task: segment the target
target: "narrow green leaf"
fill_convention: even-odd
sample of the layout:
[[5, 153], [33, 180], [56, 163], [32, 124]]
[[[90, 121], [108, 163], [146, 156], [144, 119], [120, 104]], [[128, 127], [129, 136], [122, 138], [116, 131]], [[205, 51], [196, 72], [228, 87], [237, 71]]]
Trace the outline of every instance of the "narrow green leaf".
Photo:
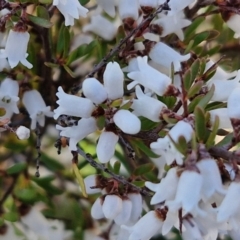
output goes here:
[[37, 15], [39, 17], [45, 19], [49, 21], [50, 19], [48, 9], [47, 11], [46, 7], [39, 5], [36, 7]]
[[16, 212], [8, 212], [6, 213], [5, 213], [2, 215], [3, 219], [11, 222], [15, 222], [19, 220], [19, 214]]
[[44, 63], [47, 67], [54, 68], [58, 68], [59, 66], [59, 65], [54, 63], [48, 62], [44, 62]]
[[194, 96], [198, 93], [199, 93], [199, 92], [204, 84], [204, 83], [203, 81], [199, 81], [197, 82], [189, 89], [187, 94], [188, 98], [190, 98]]
[[207, 148], [208, 148], [214, 145], [214, 144], [216, 137], [219, 126], [219, 122], [220, 122], [218, 115], [217, 117], [216, 115], [214, 123], [212, 127], [212, 130], [207, 140], [206, 144]]
[[118, 161], [117, 160], [114, 164], [113, 169], [115, 174], [119, 174], [121, 166], [121, 163]]
[[208, 111], [220, 108], [226, 108], [227, 107], [227, 103], [225, 102], [213, 102], [209, 103], [206, 107], [207, 112]]
[[169, 114], [162, 114], [162, 117], [167, 123], [171, 124], [175, 124], [179, 121], [175, 118], [171, 118], [170, 119]]
[[52, 0], [37, 0], [40, 2], [38, 3], [47, 4], [51, 4], [52, 2]]
[[201, 25], [202, 22], [206, 20], [205, 19], [204, 17], [200, 17], [198, 18], [197, 18], [193, 21], [191, 25], [188, 26], [185, 32], [185, 41], [188, 41], [194, 33], [199, 25]]
[[187, 151], [187, 144], [186, 139], [182, 136], [181, 135], [178, 139], [178, 142], [175, 142], [170, 135], [168, 135], [171, 141], [177, 150], [184, 155], [186, 155]]
[[206, 31], [199, 33], [194, 36], [194, 44], [192, 46], [193, 48], [197, 46], [204, 41], [207, 40], [207, 39], [210, 35], [210, 31]]
[[207, 105], [212, 98], [215, 90], [215, 86], [213, 84], [212, 86], [208, 93], [202, 98], [198, 104], [198, 106], [204, 109], [205, 109]]
[[145, 181], [135, 181], [131, 182], [136, 186], [139, 187], [144, 187], [145, 185]]
[[87, 198], [88, 196], [87, 194], [85, 185], [84, 180], [81, 174], [80, 173], [80, 172], [76, 164], [73, 164], [73, 170], [74, 174], [76, 177], [81, 188], [83, 195], [83, 196]]
[[199, 74], [200, 64], [201, 64], [200, 59], [196, 59], [192, 65], [191, 66], [191, 73], [192, 83], [198, 75]]
[[148, 172], [152, 171], [155, 167], [156, 166], [152, 163], [145, 163], [147, 164], [143, 164], [139, 166], [135, 169], [133, 174], [136, 176], [140, 176], [143, 175]]
[[199, 103], [204, 96], [205, 95], [200, 95], [196, 97], [190, 102], [190, 104], [188, 106], [188, 112], [191, 113], [193, 112], [195, 108]]
[[219, 147], [220, 147], [230, 143], [231, 142], [232, 142], [233, 137], [233, 133], [230, 133], [228, 134], [219, 142], [214, 146]]
[[73, 78], [75, 78], [76, 77], [74, 73], [72, 71], [68, 66], [64, 64], [63, 66], [66, 71], [66, 73], [67, 71], [69, 75]]
[[45, 28], [49, 28], [52, 27], [53, 24], [48, 20], [40, 17], [35, 16], [28, 14], [27, 15], [28, 19], [32, 22], [37, 25]]
[[204, 110], [201, 107], [197, 106], [194, 111], [195, 121], [195, 127], [196, 135], [197, 139], [201, 142], [204, 142], [206, 135], [206, 123]]
[[190, 88], [192, 84], [192, 76], [191, 69], [188, 69], [185, 73], [183, 77], [184, 87], [187, 92]]
[[16, 164], [12, 166], [6, 170], [7, 174], [11, 175], [20, 173], [26, 169], [27, 165], [26, 163], [16, 163]]

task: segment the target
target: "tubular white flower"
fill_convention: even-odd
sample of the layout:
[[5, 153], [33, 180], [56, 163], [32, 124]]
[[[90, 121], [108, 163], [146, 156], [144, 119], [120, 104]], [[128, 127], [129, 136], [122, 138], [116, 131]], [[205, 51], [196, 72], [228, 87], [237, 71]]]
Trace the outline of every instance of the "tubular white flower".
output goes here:
[[92, 188], [90, 187], [95, 187], [97, 183], [97, 175], [91, 175], [87, 176], [85, 179], [84, 177], [84, 181], [86, 189], [87, 194], [91, 194], [100, 193], [101, 191], [101, 189], [99, 188]]
[[138, 66], [140, 71], [136, 71], [128, 73], [128, 77], [134, 80], [133, 82], [127, 85], [127, 89], [129, 90], [135, 86], [135, 85], [140, 84], [161, 96], [164, 94], [167, 88], [171, 83], [171, 79], [167, 76], [161, 73], [147, 64], [146, 59], [147, 58], [137, 57]]
[[156, 212], [157, 211], [150, 211], [139, 220], [134, 226], [130, 227], [128, 227], [124, 225], [121, 227], [127, 229], [130, 233], [129, 240], [148, 240], [156, 234], [161, 228], [163, 223], [162, 219], [159, 218]]
[[116, 195], [107, 195], [104, 200], [102, 207], [102, 212], [103, 210], [104, 216], [108, 219], [113, 219], [122, 211], [122, 207], [123, 203], [122, 204], [122, 199]]
[[53, 115], [53, 112], [51, 111], [50, 106], [46, 106], [46, 105], [40, 93], [36, 90], [29, 90], [31, 91], [26, 91], [23, 96], [22, 101], [28, 112], [32, 120], [31, 125], [31, 129], [35, 129], [36, 127], [36, 125], [38, 122], [40, 126], [44, 126], [45, 122], [45, 116], [50, 117], [54, 116]]
[[[227, 72], [220, 67], [217, 67], [216, 70], [215, 74], [214, 74], [208, 82], [208, 83], [214, 80], [224, 80], [229, 79], [236, 76], [237, 75], [237, 71], [230, 72], [232, 73]], [[211, 67], [215, 64], [212, 60], [210, 60], [206, 63], [205, 72]]]
[[187, 220], [185, 219], [183, 220], [183, 224], [185, 228], [185, 231], [183, 231], [182, 236], [184, 240], [202, 240], [203, 238], [198, 227], [196, 222], [195, 222], [192, 217], [191, 219]]
[[214, 101], [227, 101], [228, 98], [232, 91], [236, 88], [240, 88], [240, 70], [239, 70], [236, 77], [234, 79], [230, 80], [214, 80], [207, 84], [209, 89], [214, 83], [215, 89], [214, 94], [211, 100]]
[[101, 198], [97, 198], [93, 205], [92, 204], [91, 212], [91, 216], [95, 219], [101, 219], [105, 217], [103, 213], [102, 208], [103, 200]]
[[83, 81], [82, 88], [84, 95], [94, 103], [97, 104], [99, 104], [103, 102], [107, 99], [107, 93], [104, 87], [97, 79], [93, 78], [88, 78]]
[[239, 38], [240, 36], [240, 25], [239, 27], [240, 16], [237, 14], [232, 14], [228, 20], [227, 19], [226, 23], [228, 26], [230, 28], [235, 32], [234, 37], [235, 38]]
[[211, 125], [213, 125], [215, 121], [216, 116], [220, 117], [219, 118], [219, 128], [232, 128], [231, 122], [228, 116], [228, 109], [226, 108], [219, 108], [217, 109], [211, 110], [209, 111], [210, 115], [210, 121]]
[[83, 118], [78, 121], [78, 125], [77, 126], [65, 127], [65, 128], [59, 125], [58, 125], [55, 127], [59, 130], [61, 130], [60, 135], [63, 136], [70, 138], [69, 145], [69, 149], [73, 151], [77, 150], [76, 144], [88, 135], [93, 132], [97, 130], [97, 127], [95, 118], [91, 117], [89, 118]]
[[123, 88], [124, 76], [122, 71], [118, 63], [116, 62], [109, 62], [107, 65], [103, 76], [104, 86], [107, 92], [108, 96], [109, 99], [114, 100], [123, 96]]
[[155, 45], [151, 50], [149, 53], [150, 58], [155, 62], [166, 67], [170, 69], [171, 67], [171, 63], [173, 63], [174, 67], [174, 71], [178, 71], [181, 69], [181, 65], [180, 63], [188, 60], [191, 56], [191, 54], [183, 55], [181, 55], [176, 51], [164, 43], [160, 42], [159, 42], [155, 44]]
[[78, 117], [82, 117], [86, 118], [90, 117], [95, 107], [91, 101], [89, 99], [67, 94], [63, 91], [62, 87], [59, 87], [58, 90], [57, 94], [56, 94], [59, 99], [57, 102], [60, 106], [58, 108], [54, 110], [54, 119], [56, 119], [61, 115], [66, 115]]
[[230, 95], [228, 99], [227, 105], [228, 113], [229, 118], [233, 118], [240, 119], [240, 103], [239, 105], [240, 99], [240, 88], [237, 88], [233, 90]]
[[203, 159], [199, 161], [196, 165], [200, 172], [203, 178], [203, 183], [201, 192], [202, 198], [205, 202], [206, 201], [213, 196], [214, 193], [226, 194], [226, 192], [223, 187], [221, 177], [218, 166], [214, 160], [209, 158], [210, 159]]
[[70, 26], [74, 25], [74, 19], [79, 19], [80, 16], [85, 17], [87, 16], [88, 9], [83, 7], [79, 2], [78, 0], [53, 0], [53, 5], [57, 7], [60, 12], [62, 13], [65, 19], [65, 25], [67, 26], [72, 25]]
[[158, 184], [154, 184], [150, 182], [145, 182], [146, 187], [155, 192], [154, 196], [152, 198], [150, 203], [153, 205], [164, 202], [164, 201], [173, 199], [176, 193], [179, 179], [177, 175], [177, 168], [175, 167], [173, 168], [171, 168], [167, 173], [166, 177], [162, 179], [160, 183]]
[[[226, 195], [224, 199], [218, 209], [217, 220], [219, 222], [228, 221], [232, 227], [236, 229], [239, 228], [239, 219], [240, 221], [239, 215], [239, 211], [240, 203], [238, 200], [240, 197], [240, 183], [238, 182], [232, 182], [228, 188], [227, 194]], [[237, 218], [237, 223], [236, 221]]]
[[19, 89], [19, 87], [18, 82], [13, 80], [9, 78], [7, 78], [1, 83], [0, 88], [0, 107], [4, 108], [6, 112], [4, 116], [3, 117], [7, 118], [11, 118], [12, 114], [15, 113], [19, 113], [18, 106], [17, 108], [17, 103], [19, 99], [18, 95]]
[[119, 0], [119, 5], [118, 10], [119, 8], [119, 13], [120, 17], [122, 20], [127, 18], [131, 18], [135, 20], [139, 19], [138, 18], [138, 14], [139, 4], [138, 0], [131, 0], [131, 4], [130, 5], [128, 0]]
[[111, 22], [102, 16], [101, 15], [91, 16], [91, 23], [83, 27], [83, 32], [87, 32], [88, 31], [92, 32], [106, 40], [111, 41], [109, 40], [113, 40], [117, 32], [117, 29], [115, 25]]
[[122, 209], [120, 213], [114, 218], [114, 220], [117, 225], [121, 225], [127, 223], [131, 216], [132, 207], [132, 203], [130, 199], [126, 198], [122, 200]]
[[[156, 24], [160, 26], [162, 30], [161, 34], [160, 35], [161, 37], [165, 37], [165, 36], [170, 34], [175, 33], [182, 42], [184, 40], [184, 36], [182, 28], [184, 28], [190, 25], [191, 23], [191, 21], [185, 18], [184, 14], [180, 13], [178, 13], [173, 16], [165, 16], [161, 18], [154, 21], [153, 24]], [[174, 25], [173, 23], [174, 21]]]
[[96, 0], [97, 2], [109, 16], [114, 17], [115, 17], [116, 14], [115, 9], [115, 1], [103, 0]]
[[21, 126], [17, 128], [16, 133], [16, 134], [20, 140], [28, 139], [30, 136], [30, 130], [27, 128], [23, 126]]
[[142, 211], [142, 208], [143, 202], [141, 194], [137, 193], [128, 193], [127, 196], [131, 201], [132, 203], [131, 215], [129, 220], [134, 223], [138, 220], [141, 215]]
[[165, 104], [158, 100], [148, 96], [144, 94], [139, 86], [136, 86], [136, 90], [135, 88], [137, 99], [138, 97], [137, 101], [136, 99], [133, 100], [133, 104], [131, 106], [132, 109], [134, 110], [133, 113], [138, 116], [143, 116], [155, 122], [159, 122], [161, 120], [159, 119], [162, 108], [165, 107], [167, 108]]
[[[11, 30], [10, 29], [8, 36], [5, 48], [5, 50], [0, 52], [0, 58], [8, 58], [8, 61], [11, 68], [13, 68], [17, 66], [20, 61], [24, 66], [25, 66], [30, 69], [33, 65], [26, 60], [27, 55], [28, 56], [27, 52], [27, 48], [30, 36], [31, 35], [27, 32], [19, 32]], [[17, 42], [18, 44], [15, 43]]]
[[119, 136], [114, 133], [110, 131], [104, 131], [106, 132], [102, 132], [99, 138], [96, 151], [97, 153], [98, 158], [101, 163], [107, 163], [113, 156], [115, 151], [115, 147], [118, 141], [119, 137]]
[[138, 117], [137, 117], [133, 114], [127, 110], [121, 109], [114, 114], [113, 119], [114, 123], [125, 133], [131, 134], [135, 134], [139, 132], [141, 128], [141, 123]]
[[194, 216], [199, 215], [197, 214], [203, 215], [203, 211], [198, 207], [198, 202], [200, 201], [201, 197], [201, 192], [203, 183], [203, 179], [202, 175], [194, 171], [185, 170], [181, 175], [178, 184], [175, 200], [171, 201], [167, 201], [166, 204], [169, 208], [171, 212], [176, 211], [181, 208], [187, 213], [191, 213]]
[[182, 10], [186, 7], [188, 6], [196, 0], [180, 0], [182, 1], [176, 0], [171, 0], [168, 4], [171, 10], [167, 13], [170, 15], [174, 15], [178, 12]]

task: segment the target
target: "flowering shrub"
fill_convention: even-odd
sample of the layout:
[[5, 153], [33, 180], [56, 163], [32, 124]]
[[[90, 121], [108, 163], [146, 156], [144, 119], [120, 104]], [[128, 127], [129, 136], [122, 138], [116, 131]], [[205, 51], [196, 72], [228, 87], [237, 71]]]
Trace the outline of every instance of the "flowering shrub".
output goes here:
[[0, 0], [0, 177], [1, 181], [0, 200], [0, 239], [73, 240], [86, 239], [103, 240], [123, 240], [176, 239], [193, 240], [240, 239], [240, 149], [240, 66], [239, 62], [240, 0], [71, 0]]

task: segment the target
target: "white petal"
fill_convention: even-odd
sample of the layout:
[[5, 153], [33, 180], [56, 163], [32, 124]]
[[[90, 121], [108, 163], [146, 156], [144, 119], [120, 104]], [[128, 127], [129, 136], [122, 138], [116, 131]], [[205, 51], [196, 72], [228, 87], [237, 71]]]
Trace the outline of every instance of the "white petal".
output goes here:
[[100, 193], [101, 191], [101, 189], [99, 188], [92, 188], [90, 187], [95, 187], [97, 183], [96, 179], [97, 177], [97, 175], [91, 175], [87, 176], [85, 179], [84, 177], [84, 181], [86, 189], [87, 194], [91, 194]]
[[102, 200], [101, 198], [97, 198], [93, 205], [92, 204], [91, 212], [91, 216], [95, 219], [100, 219], [104, 218], [104, 215], [102, 209]]
[[118, 214], [114, 220], [116, 224], [121, 225], [127, 223], [131, 216], [132, 207], [132, 203], [131, 200], [127, 199], [123, 199], [122, 204], [122, 211]]
[[134, 18], [132, 19], [137, 20], [138, 16], [138, 11], [139, 5], [138, 0], [131, 0], [131, 4], [129, 4], [129, 0], [119, 0], [119, 13], [120, 17], [122, 20], [126, 18]]
[[97, 79], [93, 78], [88, 78], [83, 81], [82, 88], [84, 95], [88, 98], [94, 103], [99, 104], [104, 102], [107, 98], [107, 93], [103, 86]]
[[122, 210], [122, 199], [116, 195], [107, 195], [104, 200], [102, 208], [104, 215], [107, 219], [114, 219]]
[[138, 220], [141, 215], [142, 211], [142, 207], [143, 203], [141, 202], [143, 202], [141, 194], [137, 193], [130, 193], [126, 196], [131, 200], [132, 204], [132, 209], [131, 214], [130, 221], [135, 222]]
[[127, 110], [120, 109], [122, 110], [117, 111], [113, 117], [113, 120], [116, 125], [125, 133], [131, 134], [135, 134], [139, 132], [141, 128], [141, 123], [139, 119], [133, 114]]
[[108, 131], [106, 132], [102, 132], [102, 135], [101, 133], [97, 146], [97, 150], [96, 148], [98, 158], [101, 163], [107, 163], [113, 156], [115, 151], [115, 147], [118, 141], [119, 137], [115, 133]]

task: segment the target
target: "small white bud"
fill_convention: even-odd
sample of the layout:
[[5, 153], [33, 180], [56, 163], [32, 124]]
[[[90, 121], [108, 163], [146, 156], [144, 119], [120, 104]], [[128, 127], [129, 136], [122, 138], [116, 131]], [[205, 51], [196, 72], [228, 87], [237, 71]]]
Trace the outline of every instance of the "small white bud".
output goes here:
[[20, 140], [28, 139], [30, 135], [30, 130], [27, 128], [23, 126], [22, 126], [18, 127], [18, 129], [16, 130], [16, 134]]

